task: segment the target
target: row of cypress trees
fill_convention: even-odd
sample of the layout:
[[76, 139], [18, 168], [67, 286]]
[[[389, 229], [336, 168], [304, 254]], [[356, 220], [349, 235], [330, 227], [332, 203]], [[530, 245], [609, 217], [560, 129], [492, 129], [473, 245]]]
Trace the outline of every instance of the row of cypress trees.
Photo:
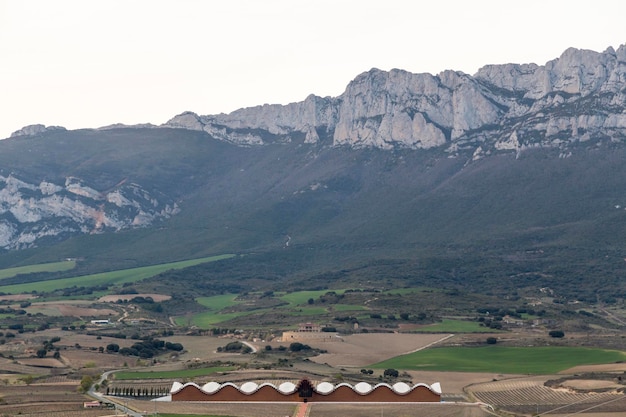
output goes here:
[[157, 386], [145, 387], [123, 386], [112, 386], [106, 388], [106, 395], [118, 396], [125, 397], [149, 397], [153, 398], [168, 395], [170, 391], [169, 387]]

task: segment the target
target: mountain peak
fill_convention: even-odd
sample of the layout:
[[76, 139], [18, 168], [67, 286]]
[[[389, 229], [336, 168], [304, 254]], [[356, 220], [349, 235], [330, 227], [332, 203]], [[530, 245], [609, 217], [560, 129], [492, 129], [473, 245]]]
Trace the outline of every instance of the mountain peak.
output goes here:
[[35, 136], [49, 131], [62, 130], [67, 130], [63, 127], [59, 126], [46, 126], [42, 124], [34, 124], [25, 126], [18, 130], [12, 133], [10, 137]]

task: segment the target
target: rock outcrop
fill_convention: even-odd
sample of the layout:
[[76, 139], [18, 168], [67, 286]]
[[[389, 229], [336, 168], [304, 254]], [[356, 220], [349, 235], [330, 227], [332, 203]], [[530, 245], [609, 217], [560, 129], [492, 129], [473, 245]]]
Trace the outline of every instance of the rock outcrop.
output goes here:
[[138, 185], [121, 183], [113, 189], [101, 192], [85, 185], [79, 178], [68, 177], [63, 185], [46, 181], [36, 184], [31, 184], [10, 175], [0, 177], [0, 247], [4, 249], [22, 249], [36, 246], [43, 239], [60, 239], [76, 233], [101, 233], [107, 231], [119, 231], [124, 229], [149, 226], [157, 220], [167, 218], [179, 211], [177, 203], [160, 201]]
[[63, 127], [59, 126], [46, 126], [42, 124], [32, 124], [34, 125], [29, 125], [22, 128], [12, 133], [10, 137], [33, 136], [50, 131], [61, 130], [67, 130]]
[[626, 44], [616, 50], [609, 48], [601, 53], [570, 48], [558, 58], [543, 65], [526, 64], [489, 65], [482, 68], [473, 76], [453, 71], [445, 71], [437, 75], [415, 74], [400, 70], [384, 71], [373, 69], [356, 77], [337, 98], [309, 96], [302, 102], [285, 105], [266, 105], [242, 109], [228, 114], [201, 116], [187, 112], [173, 118], [162, 126], [205, 131], [218, 139], [246, 146], [279, 142], [300, 141], [314, 143], [326, 140], [336, 146], [425, 149], [440, 148], [451, 154], [466, 151], [475, 156], [498, 152], [518, 152], [526, 148], [539, 146], [562, 147], [572, 143], [599, 140], [623, 141], [626, 137]]

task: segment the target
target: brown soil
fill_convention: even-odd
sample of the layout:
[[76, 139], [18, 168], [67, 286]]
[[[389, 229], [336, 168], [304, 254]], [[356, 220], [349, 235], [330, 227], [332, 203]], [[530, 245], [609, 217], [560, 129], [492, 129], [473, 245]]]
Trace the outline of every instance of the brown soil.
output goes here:
[[63, 363], [56, 359], [52, 358], [25, 358], [23, 359], [19, 359], [17, 362], [23, 365], [38, 367], [57, 368], [64, 368], [65, 366]]
[[338, 342], [316, 342], [312, 340], [305, 342], [310, 346], [328, 351], [329, 352], [310, 359], [318, 363], [324, 363], [338, 367], [363, 367], [403, 354], [419, 350], [446, 338], [446, 334], [407, 334], [369, 333], [344, 336]]
[[111, 316], [116, 316], [119, 314], [116, 310], [110, 309], [103, 309], [91, 308], [90, 306], [93, 302], [85, 301], [77, 301], [67, 302], [56, 301], [52, 302], [47, 302], [37, 303], [32, 305], [26, 309], [29, 313], [34, 314], [41, 313], [50, 316], [59, 316], [83, 318], [105, 318]]
[[560, 385], [578, 390], [601, 390], [613, 388], [624, 388], [624, 385], [617, 384], [612, 381], [606, 380], [592, 380], [579, 379], [575, 380], [569, 380], [565, 381]]
[[[309, 409], [307, 415], [311, 417], [378, 417], [382, 415], [403, 416], [419, 415], [437, 417], [486, 417], [490, 415], [479, 407], [475, 405], [436, 403], [438, 404], [336, 404], [309, 403]], [[261, 417], [294, 416], [298, 404], [287, 404], [272, 403], [256, 404], [234, 403], [206, 403], [158, 402], [156, 408], [158, 413], [170, 413], [212, 415], [225, 415], [239, 417]], [[128, 404], [130, 408], [142, 412], [151, 413], [155, 412], [154, 402], [142, 401], [130, 401]]]
[[38, 297], [35, 296], [30, 294], [7, 294], [5, 295], [0, 295], [0, 301], [20, 301], [33, 299]]
[[590, 365], [583, 365], [574, 367], [560, 372], [562, 374], [576, 374], [598, 372], [626, 372], [626, 363], [610, 363], [612, 364]]

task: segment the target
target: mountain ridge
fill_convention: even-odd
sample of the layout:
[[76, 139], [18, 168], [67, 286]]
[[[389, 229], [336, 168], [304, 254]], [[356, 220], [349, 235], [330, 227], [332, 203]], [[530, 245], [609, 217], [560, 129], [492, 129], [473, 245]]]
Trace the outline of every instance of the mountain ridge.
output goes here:
[[[462, 152], [472, 152], [477, 158], [493, 152], [510, 151], [518, 152], [535, 146], [564, 147], [563, 135], [569, 135], [569, 143], [607, 137], [617, 141], [626, 138], [626, 89], [626, 43], [616, 50], [609, 46], [604, 52], [570, 48], [544, 65], [530, 64], [504, 64], [483, 66], [472, 76], [458, 71], [446, 70], [436, 75], [425, 73], [416, 74], [400, 69], [385, 71], [374, 68], [355, 77], [339, 97], [321, 97], [311, 94], [304, 101], [285, 104], [268, 104], [235, 110], [231, 113], [201, 116], [188, 110], [175, 116], [160, 126], [203, 131], [218, 139], [239, 145], [248, 146], [295, 141], [330, 144], [336, 146], [421, 149], [440, 148], [452, 156]], [[31, 125], [14, 132], [11, 137], [35, 135], [49, 129], [63, 129], [56, 126]], [[157, 127], [149, 124], [126, 126], [117, 124], [100, 128], [105, 129], [128, 127], [143, 128]]]
[[[450, 70], [444, 71], [437, 75], [412, 73], [402, 70], [383, 71], [375, 69], [362, 73], [349, 83], [344, 93], [337, 97], [320, 97], [311, 95], [303, 101], [284, 105], [266, 105], [240, 109], [228, 114], [200, 116], [192, 112], [185, 112], [166, 122], [163, 126], [204, 131], [219, 139], [242, 145], [260, 145], [265, 143], [264, 135], [274, 141], [290, 141], [303, 134], [305, 143], [316, 143], [323, 137], [332, 137], [332, 145], [367, 146], [389, 149], [396, 147], [415, 149], [442, 148], [453, 156], [461, 150], [471, 151], [478, 156], [491, 152], [517, 151], [536, 146], [558, 147], [563, 145], [561, 135], [570, 134], [570, 141], [587, 141], [602, 135], [624, 140], [626, 94], [624, 87], [626, 76], [626, 44], [615, 50], [610, 47], [601, 53], [588, 50], [569, 48], [559, 57], [541, 66], [534, 64], [485, 65], [473, 76]], [[571, 108], [577, 109], [575, 118]]]
[[[222, 253], [244, 253], [249, 260], [262, 258], [263, 270], [250, 264], [245, 273], [273, 277], [277, 270], [286, 277], [325, 279], [351, 270], [372, 277], [382, 276], [403, 277], [409, 285], [427, 285], [435, 281], [455, 285], [502, 281], [518, 276], [531, 277], [545, 287], [573, 283], [590, 298], [600, 288], [605, 299], [626, 293], [624, 282], [626, 247], [621, 238], [626, 231], [626, 163], [624, 114], [626, 47], [597, 53], [570, 49], [549, 65], [483, 67], [475, 77], [449, 70], [437, 76], [372, 70], [357, 76], [340, 98], [307, 97], [303, 102], [243, 109], [227, 115], [203, 116], [185, 112], [160, 127], [146, 125], [74, 130], [38, 128], [31, 133], [0, 141], [0, 194], [0, 243], [5, 242], [0, 258], [0, 266], [13, 266], [69, 258], [81, 259], [80, 267], [89, 272], [201, 257]], [[55, 226], [71, 220], [74, 227], [54, 235]], [[28, 244], [18, 245], [15, 231], [26, 231]], [[95, 227], [94, 218], [110, 218], [110, 227]], [[47, 194], [58, 189], [54, 211]], [[65, 189], [68, 179], [79, 188]]]

